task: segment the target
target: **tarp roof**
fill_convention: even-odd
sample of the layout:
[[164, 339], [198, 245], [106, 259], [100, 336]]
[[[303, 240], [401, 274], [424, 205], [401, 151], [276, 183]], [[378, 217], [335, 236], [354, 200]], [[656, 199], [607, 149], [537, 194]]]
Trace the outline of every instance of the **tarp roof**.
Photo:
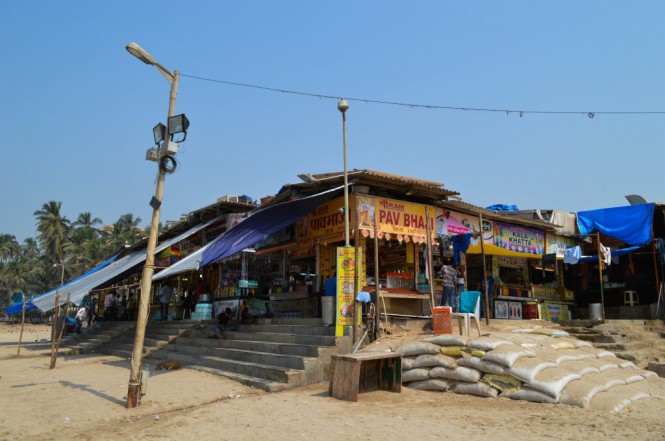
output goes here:
[[177, 262], [154, 275], [152, 280], [157, 281], [165, 279], [181, 273], [198, 269], [204, 253], [214, 242], [210, 242], [203, 247], [185, 257]]
[[281, 203], [250, 213], [249, 217], [233, 227], [213, 241], [204, 253], [199, 266], [204, 266], [219, 261], [255, 244], [267, 238], [272, 234], [292, 224], [312, 211], [326, 201], [334, 197], [344, 187], [343, 186], [300, 199]]
[[652, 228], [655, 203], [632, 205], [628, 206], [609, 208], [587, 211], [582, 211], [577, 213], [577, 223], [581, 234], [586, 235], [598, 231], [605, 235], [622, 241], [629, 245], [646, 245], [653, 239]]
[[[79, 304], [83, 298], [90, 291], [106, 284], [107, 285], [131, 272], [134, 268], [144, 263], [146, 256], [146, 249], [142, 249], [134, 251], [123, 258], [119, 259], [96, 271], [80, 277], [60, 287], [56, 288], [33, 299], [31, 301], [36, 307], [43, 311], [49, 311], [55, 307], [55, 296], [56, 290], [60, 295], [59, 302], [62, 304], [66, 302], [68, 295], [71, 303]], [[200, 223], [189, 229], [179, 235], [167, 240], [156, 247], [155, 253], [158, 253], [170, 246], [188, 237], [220, 219], [223, 216], [219, 216], [204, 223]]]

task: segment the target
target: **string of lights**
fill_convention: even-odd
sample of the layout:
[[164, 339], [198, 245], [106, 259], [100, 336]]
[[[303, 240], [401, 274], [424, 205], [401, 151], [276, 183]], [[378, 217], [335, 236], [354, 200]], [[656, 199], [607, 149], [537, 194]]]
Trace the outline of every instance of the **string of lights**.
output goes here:
[[217, 83], [232, 86], [251, 88], [262, 90], [310, 97], [322, 99], [338, 100], [343, 98], [349, 101], [363, 102], [369, 104], [376, 104], [435, 110], [469, 111], [480, 112], [504, 113], [508, 115], [516, 114], [522, 117], [527, 114], [570, 115], [585, 115], [592, 119], [597, 115], [660, 115], [665, 114], [665, 111], [565, 111], [543, 110], [522, 110], [503, 108], [491, 108], [437, 105], [401, 102], [352, 97], [337, 95], [330, 95], [292, 90], [223, 80], [214, 79], [184, 74], [180, 76], [197, 80]]

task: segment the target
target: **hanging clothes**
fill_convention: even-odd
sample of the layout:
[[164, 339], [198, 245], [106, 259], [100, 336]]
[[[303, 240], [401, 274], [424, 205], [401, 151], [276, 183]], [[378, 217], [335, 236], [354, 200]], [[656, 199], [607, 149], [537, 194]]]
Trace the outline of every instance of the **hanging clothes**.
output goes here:
[[607, 266], [611, 265], [612, 261], [611, 260], [611, 249], [608, 247], [606, 247], [601, 244], [599, 244], [600, 250], [600, 259], [601, 257], [603, 263]]
[[576, 247], [566, 248], [564, 252], [564, 263], [573, 264], [577, 264], [582, 254], [580, 246], [574, 246]]
[[467, 234], [452, 235], [453, 251], [453, 257], [455, 266], [459, 265], [461, 261], [461, 253], [467, 251], [469, 247], [472, 235], [472, 233], [465, 233]]

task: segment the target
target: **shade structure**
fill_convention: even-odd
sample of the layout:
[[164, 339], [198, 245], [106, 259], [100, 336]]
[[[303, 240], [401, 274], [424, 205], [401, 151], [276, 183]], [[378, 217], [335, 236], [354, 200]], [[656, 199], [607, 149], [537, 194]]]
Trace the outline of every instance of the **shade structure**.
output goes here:
[[604, 235], [623, 241], [628, 245], [646, 245], [653, 239], [652, 227], [655, 203], [644, 204], [585, 211], [581, 211], [577, 213], [577, 223], [581, 234], [585, 235], [598, 231]]
[[[34, 298], [31, 302], [42, 311], [49, 311], [55, 307], [55, 296], [56, 290], [60, 295], [60, 304], [65, 303], [68, 296], [71, 303], [78, 304], [92, 290], [100, 287], [107, 286], [117, 280], [121, 280], [144, 264], [148, 250], [144, 248], [132, 252], [96, 271], [80, 277], [62, 286]], [[188, 237], [220, 219], [222, 215], [209, 221], [198, 224], [184, 232], [159, 244], [154, 253], [158, 253], [176, 243]]]
[[341, 186], [330, 190], [300, 199], [282, 203], [250, 213], [249, 217], [233, 227], [213, 241], [210, 246], [203, 252], [203, 256], [199, 266], [204, 266], [219, 261], [255, 244], [266, 239], [272, 234], [292, 224], [307, 215], [324, 202], [336, 196], [345, 186]]

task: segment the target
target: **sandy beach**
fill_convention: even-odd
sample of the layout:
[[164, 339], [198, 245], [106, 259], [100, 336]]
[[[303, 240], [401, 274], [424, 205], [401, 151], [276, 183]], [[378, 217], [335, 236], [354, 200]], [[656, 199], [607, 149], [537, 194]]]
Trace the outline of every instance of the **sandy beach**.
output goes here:
[[559, 404], [540, 404], [497, 398], [481, 398], [451, 393], [419, 391], [403, 388], [401, 393], [373, 392], [362, 394], [356, 404], [328, 397], [328, 383], [321, 383], [284, 392], [270, 394], [238, 384], [222, 377], [186, 368], [170, 371], [152, 371], [141, 406], [126, 410], [125, 401], [129, 376], [128, 360], [110, 356], [88, 355], [59, 357], [55, 368], [50, 370], [50, 327], [46, 325], [26, 325], [20, 357], [16, 357], [20, 326], [1, 324], [0, 332], [0, 440], [63, 440], [217, 440], [302, 439], [331, 440], [335, 439], [512, 440], [556, 439], [561, 440], [665, 440], [665, 400], [653, 398], [636, 402], [620, 413], [606, 413]]

